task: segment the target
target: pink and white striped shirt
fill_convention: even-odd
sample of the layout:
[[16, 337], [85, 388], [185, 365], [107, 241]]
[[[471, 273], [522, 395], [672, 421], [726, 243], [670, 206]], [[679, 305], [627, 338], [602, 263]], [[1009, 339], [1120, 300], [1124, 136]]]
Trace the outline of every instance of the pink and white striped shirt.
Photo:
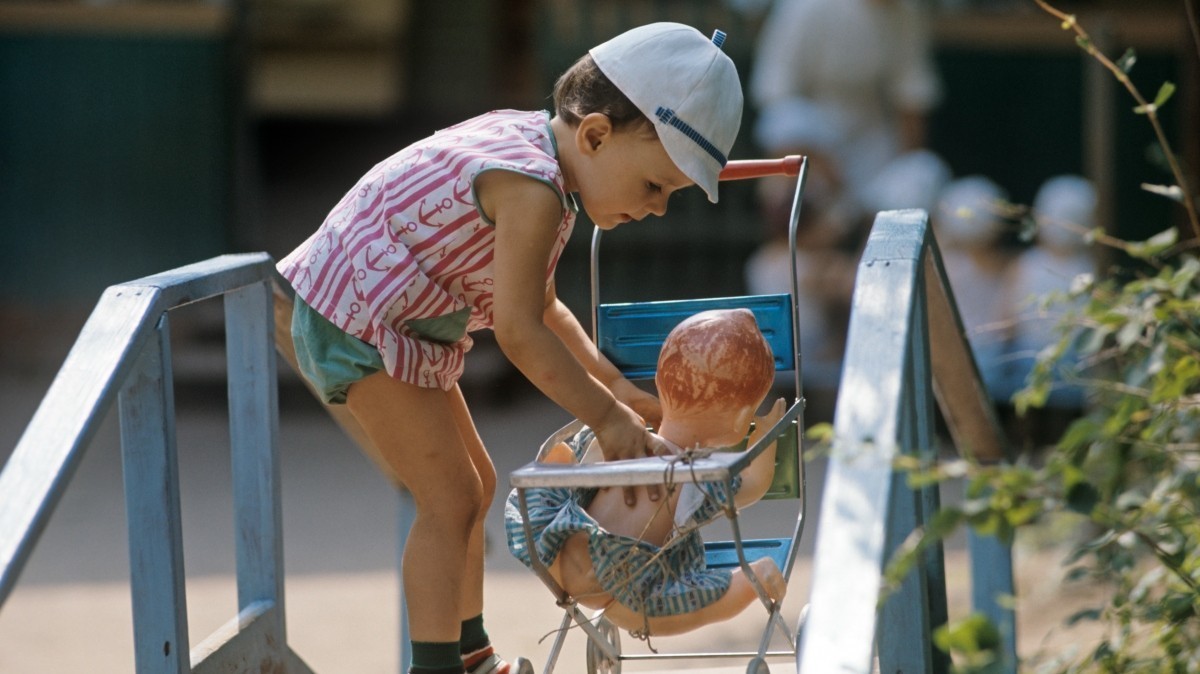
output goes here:
[[[420, 386], [448, 389], [461, 377], [463, 356], [472, 344], [467, 332], [492, 326], [494, 224], [486, 220], [477, 204], [473, 181], [485, 170], [508, 170], [527, 175], [552, 186], [564, 205], [546, 274], [548, 285], [575, 221], [575, 206], [566, 192], [547, 112], [504, 111], [488, 113], [441, 131], [398, 152], [375, 166], [342, 198], [315, 233], [277, 265], [307, 304], [349, 335], [376, 346], [390, 375]], [[441, 322], [434, 339], [421, 326]], [[446, 337], [445, 318], [451, 325], [451, 335]]]

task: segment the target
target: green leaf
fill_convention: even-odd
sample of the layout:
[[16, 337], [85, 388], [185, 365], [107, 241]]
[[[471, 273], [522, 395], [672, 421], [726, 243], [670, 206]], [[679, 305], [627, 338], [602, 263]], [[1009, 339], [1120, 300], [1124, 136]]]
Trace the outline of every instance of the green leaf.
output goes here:
[[1067, 625], [1072, 626], [1079, 622], [1084, 620], [1093, 621], [1099, 620], [1102, 614], [1101, 609], [1086, 609], [1078, 611], [1070, 616], [1065, 621]]
[[1129, 73], [1137, 60], [1136, 54], [1133, 48], [1128, 48], [1124, 54], [1118, 60], [1116, 64], [1124, 73]]
[[1169, 81], [1165, 81], [1161, 86], [1157, 94], [1153, 105], [1157, 108], [1161, 108], [1171, 97], [1174, 93], [1176, 88], [1174, 84]]
[[1074, 511], [1086, 515], [1090, 514], [1095, 508], [1100, 499], [1100, 493], [1091, 483], [1084, 481], [1080, 481], [1070, 486], [1067, 491], [1066, 496], [1066, 501], [1069, 508]]
[[926, 537], [921, 543], [926, 544], [933, 541], [929, 539], [943, 539], [952, 534], [965, 517], [964, 513], [959, 509], [951, 507], [943, 507], [936, 512], [930, 520], [927, 526]]
[[805, 432], [805, 438], [814, 442], [827, 443], [832, 442], [834, 435], [834, 429], [832, 424], [826, 422], [822, 422], [811, 425]]
[[1145, 260], [1154, 257], [1175, 245], [1178, 240], [1178, 231], [1172, 227], [1164, 230], [1144, 241], [1129, 243], [1126, 252], [1133, 257]]
[[973, 613], [964, 619], [941, 626], [935, 630], [934, 637], [935, 644], [946, 653], [956, 652], [973, 655], [986, 651], [994, 651], [1000, 647], [1001, 637], [998, 628], [983, 614]]
[[1147, 192], [1168, 198], [1179, 203], [1184, 203], [1183, 190], [1177, 185], [1158, 185], [1146, 183], [1142, 183], [1141, 188]]

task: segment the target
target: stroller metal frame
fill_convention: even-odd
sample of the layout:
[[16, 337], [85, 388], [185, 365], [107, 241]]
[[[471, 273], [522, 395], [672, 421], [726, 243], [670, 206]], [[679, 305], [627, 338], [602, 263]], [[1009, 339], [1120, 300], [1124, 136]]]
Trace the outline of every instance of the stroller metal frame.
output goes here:
[[[790, 579], [805, 521], [806, 502], [805, 469], [800, 440], [804, 410], [798, 306], [798, 274], [793, 263], [790, 271], [791, 295], [733, 297], [602, 305], [599, 301], [599, 247], [602, 230], [596, 228], [591, 242], [591, 301], [593, 342], [630, 379], [652, 378], [661, 340], [683, 318], [706, 309], [744, 307], [754, 312], [776, 357], [776, 371], [794, 371], [795, 398], [782, 418], [754, 444], [739, 452], [717, 452], [687, 461], [685, 470], [673, 469], [679, 463], [658, 457], [581, 465], [543, 464], [542, 460], [551, 447], [582, 429], [583, 424], [576, 419], [549, 437], [540, 448], [536, 460], [512, 472], [509, 479], [516, 493], [527, 540], [533, 540], [525, 491], [530, 488], [592, 488], [662, 484], [668, 470], [675, 482], [711, 482], [723, 485], [726, 494], [732, 494], [732, 480], [771, 444], [779, 440], [775, 483], [764, 498], [798, 498], [797, 520], [790, 538], [742, 540], [736, 507], [727, 516], [732, 533], [732, 541], [704, 542], [708, 567], [741, 567], [769, 615], [757, 651], [621, 654], [617, 628], [604, 618], [602, 609], [590, 619], [554, 578], [536, 553], [529, 555], [533, 571], [551, 591], [565, 612], [543, 672], [553, 672], [572, 620], [588, 635], [587, 671], [619, 674], [622, 661], [733, 658], [750, 657], [747, 671], [752, 674], [768, 673], [767, 658], [795, 656], [804, 619], [803, 609], [794, 633], [781, 614], [781, 603], [770, 600], [749, 564], [765, 555], [774, 558], [786, 582]], [[797, 178], [788, 229], [789, 252], [795, 260], [797, 229], [807, 169], [805, 157], [793, 156], [778, 160], [731, 161], [721, 174], [722, 181], [785, 174]], [[768, 651], [776, 628], [785, 636], [789, 650]]]

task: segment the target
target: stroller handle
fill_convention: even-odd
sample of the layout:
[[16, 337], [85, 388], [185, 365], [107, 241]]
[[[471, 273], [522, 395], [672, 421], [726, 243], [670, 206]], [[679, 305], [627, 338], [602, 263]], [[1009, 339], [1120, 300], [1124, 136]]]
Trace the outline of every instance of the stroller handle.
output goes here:
[[729, 161], [719, 175], [719, 180], [724, 181], [757, 178], [771, 176], [798, 176], [804, 157], [800, 155], [790, 155], [777, 159], [739, 160]]

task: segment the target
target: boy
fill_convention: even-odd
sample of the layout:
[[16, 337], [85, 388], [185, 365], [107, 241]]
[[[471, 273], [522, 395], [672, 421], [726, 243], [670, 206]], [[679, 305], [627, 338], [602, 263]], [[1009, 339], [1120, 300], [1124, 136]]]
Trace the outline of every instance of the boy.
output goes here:
[[662, 442], [645, 429], [659, 417], [658, 400], [633, 386], [593, 347], [575, 318], [556, 296], [553, 275], [580, 204], [602, 229], [666, 211], [669, 194], [696, 183], [716, 202], [718, 176], [740, 126], [742, 95], [736, 69], [718, 46], [690, 27], [662, 22], [633, 29], [597, 47], [561, 77], [555, 89], [555, 117], [543, 112], [496, 111], [450, 127], [383, 160], [357, 182], [312, 236], [278, 265], [297, 292], [292, 332], [301, 371], [330, 403], [345, 403], [371, 443], [372, 457], [389, 478], [411, 491], [417, 508], [403, 560], [403, 587], [411, 625], [412, 674], [531, 674], [528, 661], [505, 662], [494, 652], [483, 623], [483, 522], [497, 485], [495, 471], [458, 386], [472, 330], [492, 328], [503, 353], [543, 393], [594, 429], [606, 459], [630, 458], [661, 450]]

